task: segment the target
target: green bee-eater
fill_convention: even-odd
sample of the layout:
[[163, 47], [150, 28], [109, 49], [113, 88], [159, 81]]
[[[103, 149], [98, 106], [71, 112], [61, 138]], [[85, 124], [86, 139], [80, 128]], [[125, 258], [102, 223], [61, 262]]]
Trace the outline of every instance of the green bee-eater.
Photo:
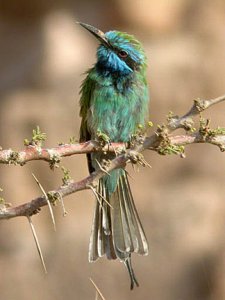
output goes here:
[[[97, 139], [99, 132], [108, 136], [111, 142], [129, 142], [131, 137], [137, 130], [138, 126], [144, 126], [148, 115], [148, 103], [149, 97], [146, 76], [146, 57], [143, 49], [140, 43], [131, 35], [117, 31], [110, 31], [105, 34], [92, 26], [82, 23], [78, 23], [94, 35], [99, 40], [100, 44], [97, 50], [97, 61], [93, 67], [87, 71], [87, 76], [83, 82], [81, 89], [80, 110], [80, 115], [82, 119], [80, 131], [80, 142]], [[131, 280], [131, 290], [136, 285], [138, 286], [131, 263], [131, 254], [135, 252], [142, 255], [148, 255], [148, 245], [133, 199], [126, 172], [121, 168], [112, 171], [99, 180], [97, 190], [98, 197], [95, 210], [93, 223], [90, 240], [89, 253], [89, 261], [92, 262], [105, 255], [110, 259], [118, 259], [125, 264], [129, 272]], [[87, 155], [89, 170], [91, 173], [99, 168], [99, 164], [106, 160], [115, 158], [115, 154], [92, 153], [91, 155]]]

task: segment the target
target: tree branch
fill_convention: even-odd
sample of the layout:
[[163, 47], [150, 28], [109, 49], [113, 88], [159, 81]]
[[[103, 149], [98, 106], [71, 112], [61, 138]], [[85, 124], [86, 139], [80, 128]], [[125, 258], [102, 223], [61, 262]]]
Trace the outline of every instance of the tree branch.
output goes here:
[[[61, 157], [77, 154], [89, 153], [95, 151], [113, 151], [120, 154], [111, 161], [106, 162], [101, 168], [82, 180], [77, 182], [71, 181], [55, 190], [47, 192], [48, 200], [52, 203], [75, 192], [96, 187], [99, 179], [114, 169], [119, 168], [124, 168], [127, 162], [139, 163], [144, 166], [147, 165], [143, 157], [140, 153], [146, 149], [154, 150], [161, 154], [183, 154], [184, 150], [183, 146], [195, 143], [209, 143], [218, 146], [221, 151], [225, 151], [225, 128], [221, 128], [211, 129], [209, 120], [200, 119], [200, 125], [198, 131], [193, 132], [193, 117], [215, 104], [225, 101], [225, 94], [224, 96], [209, 100], [195, 100], [193, 105], [189, 112], [180, 117], [176, 116], [168, 116], [167, 125], [159, 126], [156, 132], [150, 136], [145, 138], [141, 135], [137, 136], [130, 149], [125, 150], [125, 144], [121, 143], [112, 143], [101, 148], [98, 142], [94, 141], [89, 141], [85, 143], [77, 144], [69, 144], [63, 145], [53, 148], [42, 148], [36, 145], [29, 145], [24, 150], [17, 152], [10, 150], [0, 150], [0, 163], [15, 164], [22, 165], [31, 160], [43, 160], [52, 163], [59, 162]], [[0, 219], [7, 219], [22, 216], [30, 216], [38, 212], [42, 206], [47, 205], [47, 200], [45, 196], [40, 196], [24, 204], [14, 207], [9, 207], [6, 205], [0, 205]], [[178, 128], [182, 128], [186, 130], [186, 134], [175, 136], [171, 134]]]
[[[69, 184], [63, 185], [57, 189], [47, 193], [48, 199], [53, 203], [58, 200], [75, 192], [87, 189], [90, 189], [90, 187], [96, 187], [98, 180], [105, 175], [105, 172], [109, 172], [114, 169], [121, 167], [124, 167], [126, 163], [129, 158], [127, 155], [120, 155], [110, 162], [108, 166], [105, 166], [90, 175], [84, 179], [80, 181], [76, 182], [71, 181]], [[30, 216], [38, 212], [39, 212], [40, 208], [47, 205], [47, 199], [43, 195], [32, 200], [31, 201], [15, 207], [2, 207], [0, 210], [0, 219], [8, 219], [20, 216]]]
[[37, 160], [43, 160], [50, 163], [60, 161], [61, 158], [77, 154], [81, 154], [99, 151], [114, 151], [119, 148], [125, 147], [125, 143], [112, 143], [109, 145], [104, 146], [106, 147], [101, 147], [97, 141], [88, 141], [84, 143], [70, 144], [63, 144], [53, 148], [43, 148], [39, 146], [35, 145], [29, 145], [24, 149], [20, 151], [15, 151], [11, 149], [4, 150], [0, 150], [0, 163], [2, 164], [17, 165], [21, 166], [30, 161]]
[[199, 99], [195, 99], [193, 105], [189, 111], [181, 117], [176, 116], [171, 118], [168, 125], [170, 132], [175, 130], [179, 128], [189, 129], [189, 121], [192, 125], [193, 121], [192, 118], [198, 115], [210, 107], [221, 102], [225, 101], [225, 94], [223, 95], [213, 99], [203, 100]]

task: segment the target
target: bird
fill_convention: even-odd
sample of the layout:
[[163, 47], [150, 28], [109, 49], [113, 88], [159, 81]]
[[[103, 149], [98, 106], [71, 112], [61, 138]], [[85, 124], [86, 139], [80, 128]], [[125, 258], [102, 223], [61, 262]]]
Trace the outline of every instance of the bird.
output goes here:
[[[93, 35], [99, 43], [96, 54], [97, 58], [96, 62], [86, 73], [86, 77], [81, 84], [80, 95], [80, 115], [81, 119], [80, 134], [80, 142], [85, 142], [89, 140], [98, 140], [100, 132], [112, 142], [128, 143], [140, 126], [145, 126], [148, 116], [149, 93], [146, 76], [147, 60], [144, 50], [141, 44], [134, 36], [127, 33], [114, 30], [105, 33], [91, 25], [80, 22], [76, 22]], [[131, 254], [136, 253], [143, 255], [148, 255], [148, 242], [136, 208], [134, 202], [126, 170], [119, 168], [112, 171], [99, 179], [96, 189], [97, 196], [89, 245], [89, 262], [93, 262], [105, 255], [109, 259], [118, 259], [126, 265], [130, 278], [130, 289], [139, 285], [131, 263]], [[87, 155], [88, 168], [90, 173], [98, 170], [103, 163], [116, 157], [115, 153], [105, 153], [95, 152]]]

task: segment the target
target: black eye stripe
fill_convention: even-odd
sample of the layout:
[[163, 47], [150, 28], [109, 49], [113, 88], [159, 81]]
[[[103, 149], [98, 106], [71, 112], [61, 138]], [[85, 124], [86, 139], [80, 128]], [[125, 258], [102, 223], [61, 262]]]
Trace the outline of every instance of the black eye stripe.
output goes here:
[[114, 48], [113, 50], [119, 57], [121, 59], [133, 70], [137, 70], [138, 69], [138, 65], [136, 61], [131, 58], [127, 51], [126, 51], [122, 49]]
[[137, 62], [136, 62], [129, 56], [125, 59], [125, 63], [133, 70], [137, 70], [138, 68], [138, 66]]

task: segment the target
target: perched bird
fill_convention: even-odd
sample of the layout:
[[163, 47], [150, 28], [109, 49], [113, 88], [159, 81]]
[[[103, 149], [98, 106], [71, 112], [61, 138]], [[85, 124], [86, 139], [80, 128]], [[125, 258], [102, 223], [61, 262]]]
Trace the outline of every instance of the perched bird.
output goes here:
[[[131, 137], [137, 130], [138, 126], [143, 125], [144, 127], [148, 113], [148, 102], [149, 98], [146, 77], [146, 57], [141, 44], [131, 35], [117, 31], [110, 31], [105, 33], [88, 24], [78, 23], [96, 37], [100, 43], [97, 52], [97, 61], [93, 67], [87, 71], [87, 75], [81, 86], [80, 111], [80, 115], [82, 119], [80, 130], [80, 143], [92, 139], [98, 139], [99, 132], [105, 134], [111, 142], [129, 142]], [[98, 197], [95, 210], [89, 248], [89, 261], [92, 262], [105, 255], [109, 259], [118, 259], [124, 263], [128, 270], [131, 281], [131, 289], [138, 284], [131, 263], [131, 254], [135, 252], [142, 255], [148, 255], [148, 244], [136, 209], [128, 180], [126, 171], [122, 168], [111, 171], [109, 175], [106, 175], [99, 180], [97, 190]], [[92, 153], [87, 155], [88, 165], [90, 173], [98, 169], [103, 162], [114, 158], [115, 154]]]

